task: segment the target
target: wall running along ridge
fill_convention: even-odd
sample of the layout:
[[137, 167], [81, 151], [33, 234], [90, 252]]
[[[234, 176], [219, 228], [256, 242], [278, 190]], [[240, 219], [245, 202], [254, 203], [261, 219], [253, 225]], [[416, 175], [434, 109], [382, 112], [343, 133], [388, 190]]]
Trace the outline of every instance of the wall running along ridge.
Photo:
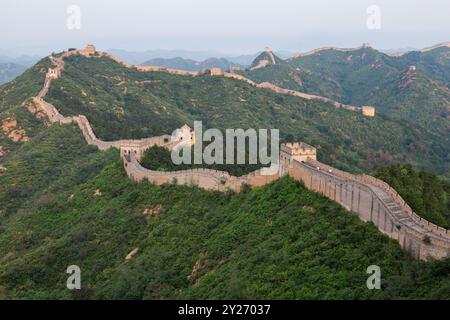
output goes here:
[[[297, 180], [302, 181], [307, 188], [322, 194], [358, 215], [364, 221], [372, 221], [382, 233], [399, 242], [400, 246], [415, 258], [425, 260], [429, 258], [440, 259], [450, 257], [450, 232], [418, 216], [388, 183], [367, 175], [355, 175], [347, 173], [321, 163], [316, 160], [316, 149], [303, 143], [293, 143], [282, 144], [278, 172], [272, 175], [263, 175], [261, 169], [240, 177], [231, 176], [226, 172], [207, 169], [196, 169], [168, 172], [153, 171], [142, 167], [139, 162], [145, 150], [154, 145], [162, 146], [170, 150], [181, 142], [181, 137], [190, 136], [191, 140], [184, 143], [192, 143], [195, 139], [192, 130], [186, 126], [180, 128], [180, 134], [173, 136], [166, 135], [136, 140], [103, 141], [97, 138], [88, 120], [84, 115], [65, 117], [52, 105], [43, 100], [53, 79], [60, 77], [64, 67], [64, 58], [71, 55], [78, 55], [90, 56], [97, 53], [91, 50], [76, 50], [65, 52], [60, 57], [50, 57], [54, 67], [48, 70], [42, 90], [32, 99], [36, 106], [46, 114], [50, 122], [64, 124], [76, 122], [88, 144], [95, 145], [102, 151], [112, 147], [119, 148], [124, 167], [129, 178], [138, 182], [146, 179], [155, 184], [175, 183], [181, 185], [191, 185], [210, 190], [222, 191], [231, 190], [239, 192], [244, 185], [261, 186], [269, 183], [286, 174]], [[157, 67], [156, 71], [179, 72]], [[186, 75], [195, 75], [191, 72], [182, 71]], [[146, 71], [155, 67], [144, 67]], [[103, 57], [109, 55], [100, 53]]]
[[[95, 47], [91, 45], [82, 50], [74, 50], [63, 53], [62, 58], [72, 55], [82, 55], [88, 57], [96, 55], [96, 56], [108, 58], [128, 68], [133, 68], [142, 72], [155, 72], [153, 71], [166, 72], [172, 74], [188, 76], [195, 76], [207, 74], [214, 76], [222, 76], [227, 78], [231, 78], [243, 81], [255, 87], [271, 90], [277, 93], [295, 96], [310, 100], [317, 100], [322, 102], [329, 103], [338, 108], [343, 108], [347, 110], [363, 114], [364, 116], [371, 117], [375, 117], [375, 108], [371, 106], [360, 107], [343, 104], [328, 98], [320, 96], [308, 94], [293, 90], [288, 90], [267, 82], [259, 83], [259, 84], [241, 75], [228, 72], [222, 72], [219, 68], [215, 68], [198, 71], [189, 71], [157, 66], [143, 66], [130, 64], [120, 59], [105, 52], [95, 51]], [[273, 61], [275, 65], [275, 60], [272, 54]]]

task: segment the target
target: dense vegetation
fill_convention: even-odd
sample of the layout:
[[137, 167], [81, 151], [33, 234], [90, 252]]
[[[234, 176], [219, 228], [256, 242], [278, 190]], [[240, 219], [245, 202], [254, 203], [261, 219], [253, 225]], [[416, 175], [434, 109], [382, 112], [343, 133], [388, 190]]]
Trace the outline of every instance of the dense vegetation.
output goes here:
[[440, 180], [435, 174], [422, 171], [417, 172], [411, 165], [393, 165], [377, 169], [376, 176], [390, 184], [403, 198], [411, 207], [417, 213], [428, 220], [445, 228], [450, 229], [450, 182]]
[[[243, 74], [257, 82], [267, 81], [283, 87], [328, 97], [344, 103], [355, 105], [372, 105], [376, 107], [378, 113], [384, 113], [394, 118], [413, 122], [425, 128], [439, 132], [448, 143], [450, 119], [450, 92], [449, 87], [450, 63], [449, 56], [450, 48], [442, 47], [426, 52], [411, 52], [399, 57], [389, 56], [371, 48], [364, 48], [359, 50], [344, 52], [333, 50], [325, 50], [315, 54], [290, 59], [276, 65], [271, 65], [265, 68], [243, 72]], [[409, 71], [409, 66], [416, 66], [416, 71]]]
[[191, 154], [192, 164], [185, 164], [175, 165], [171, 159], [170, 151], [165, 148], [157, 146], [155, 146], [146, 150], [140, 164], [146, 168], [159, 171], [174, 171], [191, 169], [196, 168], [206, 168], [228, 172], [230, 175], [237, 176], [241, 176], [259, 169], [262, 166], [258, 164], [249, 164], [248, 158], [248, 154], [246, 154], [246, 159], [245, 164], [237, 164], [236, 157], [237, 153], [235, 150], [235, 164], [226, 164], [225, 157], [223, 160], [223, 164], [214, 164], [208, 165], [204, 163], [198, 164], [193, 163], [194, 155], [194, 148], [191, 149]]
[[[46, 58], [40, 61], [14, 80], [0, 86], [0, 121], [4, 121], [8, 119], [13, 119], [17, 121], [17, 127], [13, 129], [24, 129], [26, 137], [33, 137], [43, 130], [45, 126], [43, 122], [39, 120], [23, 106], [23, 102], [32, 97], [37, 95], [41, 89], [43, 85], [47, 69], [52, 63]], [[12, 141], [4, 131], [0, 129], [0, 145], [5, 153], [11, 151], [22, 145], [20, 142], [16, 143]]]
[[[0, 144], [9, 151], [0, 161], [0, 298], [40, 299], [115, 298], [139, 299], [200, 298], [374, 299], [393, 298], [450, 298], [450, 259], [425, 263], [413, 260], [393, 241], [381, 234], [374, 225], [364, 222], [335, 203], [304, 188], [302, 184], [286, 177], [264, 187], [245, 191], [239, 194], [209, 192], [193, 187], [155, 186], [148, 183], [135, 184], [126, 177], [117, 150], [100, 151], [86, 144], [78, 128], [73, 125], [47, 127], [22, 106], [22, 102], [38, 93], [49, 65], [45, 58], [14, 81], [0, 87], [0, 119], [14, 118], [32, 140], [26, 143], [15, 143], [0, 132]], [[229, 128], [281, 128], [283, 140], [303, 140], [318, 147], [322, 160], [349, 170], [372, 169], [384, 163], [407, 160], [418, 166], [431, 168], [442, 174], [449, 173], [449, 146], [439, 139], [439, 134], [403, 121], [395, 121], [383, 116], [370, 119], [325, 105], [254, 88], [240, 81], [206, 76], [191, 78], [158, 73], [140, 73], [123, 67], [107, 59], [73, 57], [67, 62], [63, 77], [52, 85], [49, 98], [65, 115], [86, 113], [101, 138], [112, 139], [158, 135], [195, 120], [203, 120], [206, 127]], [[413, 173], [411, 182], [403, 173], [411, 167], [400, 167], [401, 176], [396, 176], [396, 169], [380, 169], [379, 176], [395, 187], [433, 219], [449, 219], [441, 203], [448, 203], [448, 184], [437, 184], [435, 176]], [[144, 158], [145, 165], [159, 170], [173, 170], [166, 151], [153, 147]], [[83, 289], [77, 292], [66, 289], [66, 267], [74, 264], [81, 267]], [[382, 290], [368, 290], [366, 268], [374, 263], [382, 268]], [[222, 167], [237, 176], [255, 168]], [[136, 247], [138, 252], [128, 260], [124, 258]], [[415, 194], [409, 187], [410, 183], [421, 191]]]
[[[76, 126], [53, 126], [9, 155], [4, 164], [8, 170], [0, 175], [0, 207], [5, 209], [0, 215], [0, 298], [125, 298], [129, 299], [206, 298], [368, 299], [396, 298], [449, 298], [450, 282], [450, 260], [426, 263], [415, 261], [402, 252], [398, 244], [384, 236], [372, 224], [364, 223], [335, 203], [306, 189], [299, 183], [289, 178], [283, 178], [270, 185], [239, 194], [209, 192], [195, 188], [132, 183], [126, 176], [116, 150], [100, 152], [85, 144]], [[82, 291], [66, 290], [66, 268], [74, 263], [82, 269]], [[382, 290], [367, 290], [366, 285], [366, 268], [374, 263], [382, 268]], [[140, 249], [128, 262], [123, 258], [136, 247]]]
[[161, 72], [142, 73], [122, 66], [106, 58], [95, 58], [71, 57], [67, 62], [62, 78], [52, 84], [47, 99], [60, 109], [64, 115], [85, 114], [93, 125], [94, 130], [102, 139], [139, 138], [168, 133], [186, 123], [192, 126], [193, 120], [202, 120], [205, 126], [222, 129], [231, 128], [279, 128], [282, 139], [292, 138], [319, 147], [319, 157], [323, 161], [349, 171], [366, 171], [393, 162], [408, 161], [419, 167], [444, 175], [450, 175], [450, 145], [441, 134], [409, 122], [393, 120], [381, 115], [371, 119], [349, 111], [338, 109], [326, 104], [278, 94], [268, 90], [255, 88], [241, 81], [219, 77], [204, 76], [192, 77], [172, 75]]

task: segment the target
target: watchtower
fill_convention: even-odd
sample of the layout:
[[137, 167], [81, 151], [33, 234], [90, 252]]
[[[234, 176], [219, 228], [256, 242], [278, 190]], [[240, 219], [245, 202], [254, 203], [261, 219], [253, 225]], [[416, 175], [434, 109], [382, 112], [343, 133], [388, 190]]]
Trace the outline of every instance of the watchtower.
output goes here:
[[96, 50], [96, 47], [94, 45], [90, 44], [89, 44], [80, 52], [82, 55], [89, 56], [95, 54]]
[[293, 143], [285, 143], [281, 144], [280, 151], [280, 163], [286, 170], [293, 165], [294, 160], [301, 162], [305, 161], [309, 158], [313, 160], [317, 160], [317, 152], [316, 148], [309, 145], [303, 142], [295, 142]]
[[223, 75], [223, 73], [222, 69], [217, 67], [214, 67], [210, 69], [210, 75], [213, 76], [219, 76]]
[[375, 108], [372, 106], [362, 106], [362, 114], [365, 116], [370, 117], [374, 117], [375, 115]]

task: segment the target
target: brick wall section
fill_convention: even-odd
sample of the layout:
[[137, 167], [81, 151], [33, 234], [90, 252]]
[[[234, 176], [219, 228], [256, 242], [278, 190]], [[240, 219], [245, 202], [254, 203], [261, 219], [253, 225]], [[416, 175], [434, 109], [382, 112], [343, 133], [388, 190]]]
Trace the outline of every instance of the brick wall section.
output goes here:
[[[350, 211], [354, 212], [364, 221], [371, 221], [385, 234], [399, 243], [403, 249], [411, 253], [413, 257], [424, 260], [430, 257], [440, 259], [450, 256], [450, 235], [449, 231], [429, 222], [415, 214], [395, 190], [383, 181], [367, 175], [354, 175], [323, 164], [315, 160], [315, 148], [302, 143], [296, 148], [296, 144], [281, 145], [280, 166], [278, 172], [271, 175], [263, 175], [261, 169], [240, 177], [234, 177], [225, 172], [207, 169], [197, 169], [169, 172], [162, 172], [144, 169], [139, 162], [145, 150], [154, 145], [159, 145], [170, 150], [181, 141], [178, 136], [172, 137], [168, 135], [135, 140], [103, 141], [97, 138], [87, 118], [83, 115], [71, 117], [63, 117], [55, 107], [44, 100], [52, 80], [60, 77], [64, 67], [64, 58], [70, 55], [78, 54], [89, 56], [98, 53], [91, 47], [86, 50], [64, 52], [59, 58], [50, 57], [55, 67], [47, 72], [43, 88], [33, 100], [36, 106], [46, 114], [51, 123], [57, 122], [62, 124], [73, 123], [77, 124], [88, 144], [94, 145], [103, 150], [114, 147], [119, 149], [127, 175], [136, 182], [146, 179], [155, 184], [173, 183], [196, 186], [209, 190], [223, 191], [230, 190], [240, 192], [244, 184], [251, 186], [262, 186], [275, 180], [286, 173], [295, 179], [303, 182], [308, 189], [318, 192], [337, 202]], [[290, 90], [278, 88], [270, 84], [255, 85], [297, 95]], [[188, 127], [185, 126], [179, 130], [191, 135], [190, 142], [196, 141]], [[243, 76], [225, 73], [224, 77], [231, 77], [242, 80]], [[306, 154], [297, 154], [304, 149]], [[298, 93], [305, 97], [309, 96], [302, 93]]]
[[225, 192], [223, 191], [231, 190], [239, 193], [245, 184], [252, 187], [265, 185], [279, 178], [279, 174], [269, 175], [263, 175], [260, 170], [238, 177], [232, 176], [227, 172], [202, 168], [167, 172], [156, 171], [147, 169], [140, 165], [133, 153], [127, 153], [122, 150], [122, 156], [125, 169], [129, 178], [137, 182], [145, 180], [158, 185], [175, 183], [179, 185], [185, 185], [196, 186], [204, 189]]
[[385, 234], [399, 242], [403, 249], [409, 252], [416, 258], [425, 259], [430, 256], [437, 259], [450, 256], [450, 231], [434, 225], [415, 214], [397, 193], [384, 182], [376, 178], [365, 175], [353, 175], [339, 170], [310, 159], [304, 163], [295, 161], [288, 173], [295, 178], [304, 182], [307, 188], [321, 193], [344, 206], [348, 210], [357, 213], [360, 218], [365, 221], [371, 221]]

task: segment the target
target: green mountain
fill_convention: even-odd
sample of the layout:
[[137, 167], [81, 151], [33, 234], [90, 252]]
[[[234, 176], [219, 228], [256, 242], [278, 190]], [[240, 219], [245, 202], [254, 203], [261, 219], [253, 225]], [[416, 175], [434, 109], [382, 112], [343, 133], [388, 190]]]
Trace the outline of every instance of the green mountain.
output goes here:
[[[361, 222], [357, 217], [330, 200], [306, 189], [303, 185], [287, 177], [266, 186], [236, 194], [211, 192], [187, 186], [155, 186], [145, 182], [137, 184], [127, 178], [117, 150], [100, 151], [86, 144], [76, 125], [48, 125], [28, 101], [43, 87], [45, 73], [52, 63], [46, 57], [16, 79], [0, 87], [1, 146], [4, 153], [0, 160], [0, 298], [102, 298], [157, 299], [180, 298], [242, 298], [331, 299], [448, 298], [450, 259], [427, 263], [415, 261], [400, 249], [398, 243], [381, 234], [374, 225]], [[207, 127], [226, 128], [280, 128], [283, 140], [301, 140], [317, 146], [322, 161], [353, 171], [368, 171], [394, 161], [410, 161], [417, 167], [429, 169], [443, 175], [449, 175], [449, 145], [435, 132], [406, 121], [399, 121], [383, 115], [371, 118], [324, 103], [275, 93], [235, 79], [205, 75], [193, 77], [168, 74], [163, 72], [138, 72], [107, 58], [74, 56], [66, 59], [62, 78], [53, 81], [46, 98], [65, 115], [86, 114], [98, 136], [104, 139], [137, 138], [168, 133], [185, 123], [202, 120]], [[83, 291], [66, 290], [66, 267], [77, 264], [82, 270]], [[382, 290], [367, 290], [367, 267], [374, 264], [380, 266], [383, 273]]]
[[449, 87], [450, 61], [450, 48], [446, 46], [439, 46], [433, 49], [422, 52], [412, 52], [399, 56], [390, 56], [368, 47], [343, 51], [331, 48], [317, 51], [306, 55], [302, 55], [286, 60], [284, 64], [278, 64], [255, 70], [247, 70], [242, 74], [257, 82], [270, 82], [282, 87], [330, 98], [340, 102], [352, 105], [374, 105], [378, 112], [400, 120], [406, 120], [448, 136], [450, 123], [450, 91]]
[[285, 62], [273, 53], [269, 48], [265, 48], [265, 50], [258, 55], [254, 60], [250, 66], [250, 70], [253, 70], [272, 65], [284, 64]]
[[355, 113], [336, 108], [323, 102], [305, 100], [301, 98], [278, 94], [269, 90], [256, 88], [242, 81], [221, 77], [201, 76], [189, 77], [159, 72], [140, 72], [127, 68], [107, 58], [87, 58], [76, 56], [67, 58], [63, 77], [53, 82], [46, 99], [53, 104], [65, 115], [86, 114], [98, 136], [106, 140], [147, 137], [171, 132], [185, 123], [192, 126], [194, 120], [202, 120], [205, 126], [222, 129], [231, 128], [279, 128], [283, 139], [293, 138], [320, 147], [319, 156], [326, 162], [351, 171], [370, 170], [393, 161], [408, 161], [419, 167], [445, 176], [450, 173], [448, 160], [450, 145], [447, 138], [413, 123], [396, 121], [382, 115], [370, 119]]

